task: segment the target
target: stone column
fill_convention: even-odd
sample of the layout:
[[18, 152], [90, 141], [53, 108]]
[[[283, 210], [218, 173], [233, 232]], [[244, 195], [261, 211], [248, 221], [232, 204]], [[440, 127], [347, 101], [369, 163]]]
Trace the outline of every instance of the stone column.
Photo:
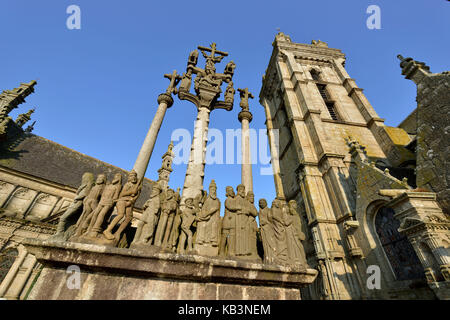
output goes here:
[[242, 125], [241, 136], [242, 167], [241, 170], [241, 183], [245, 186], [247, 191], [253, 191], [252, 166], [251, 162], [250, 145], [250, 139], [249, 124], [252, 120], [252, 115], [250, 111], [246, 110], [243, 110], [239, 113], [238, 118]]
[[144, 141], [137, 158], [133, 168], [137, 173], [138, 179], [142, 178], [145, 174], [152, 152], [153, 151], [158, 134], [167, 109], [173, 105], [173, 99], [169, 93], [163, 93], [158, 96], [158, 101], [157, 99], [159, 105], [153, 120]]
[[13, 282], [18, 272], [20, 267], [25, 259], [28, 253], [22, 245], [18, 245], [20, 246], [17, 248], [19, 253], [18, 256], [11, 267], [3, 281], [0, 286], [0, 297], [4, 297], [9, 288]]
[[265, 110], [267, 133], [270, 147], [271, 157], [271, 163], [274, 175], [274, 180], [276, 191], [277, 197], [285, 198], [283, 186], [280, 172], [281, 172], [279, 160], [279, 130], [273, 128], [273, 124], [269, 106], [267, 99], [262, 99], [261, 103]]
[[194, 129], [194, 133], [190, 152], [190, 156], [187, 169], [182, 194], [182, 203], [187, 198], [194, 198], [203, 188], [204, 173], [206, 152], [207, 137], [210, 115], [210, 110], [205, 107], [200, 107], [196, 118]]

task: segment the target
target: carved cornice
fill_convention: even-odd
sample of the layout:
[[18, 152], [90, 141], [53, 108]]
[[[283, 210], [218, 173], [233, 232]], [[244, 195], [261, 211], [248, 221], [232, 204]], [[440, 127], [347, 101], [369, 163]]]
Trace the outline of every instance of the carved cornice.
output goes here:
[[157, 99], [158, 104], [165, 103], [166, 103], [167, 107], [169, 108], [173, 105], [174, 101], [170, 94], [164, 93], [163, 93], [159, 95]]
[[50, 235], [54, 234], [56, 230], [56, 226], [39, 222], [27, 221], [20, 219], [8, 217], [0, 217], [0, 227], [12, 228], [16, 230], [22, 230], [42, 234], [50, 234]]

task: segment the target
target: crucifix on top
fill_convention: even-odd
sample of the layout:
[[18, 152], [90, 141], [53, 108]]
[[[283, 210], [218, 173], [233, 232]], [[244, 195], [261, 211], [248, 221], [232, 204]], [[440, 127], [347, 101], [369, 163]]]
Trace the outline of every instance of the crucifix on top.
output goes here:
[[[228, 56], [227, 52], [217, 50], [216, 44], [212, 43], [209, 47], [198, 46], [197, 50], [192, 51], [189, 56], [186, 71], [183, 75], [179, 90], [179, 98], [182, 100], [188, 100], [194, 103], [198, 108], [203, 107], [207, 107], [211, 110], [218, 108], [223, 108], [228, 110], [232, 110], [232, 103], [229, 103], [230, 99], [224, 99], [228, 102], [222, 101], [217, 101], [222, 90], [220, 88], [223, 82], [230, 83], [234, 73], [235, 64], [232, 60], [226, 65], [223, 73], [217, 73], [215, 64], [221, 62], [224, 57]], [[197, 67], [199, 53], [199, 49], [206, 60], [204, 69]], [[195, 96], [189, 93], [193, 74], [197, 74], [194, 82]]]
[[254, 98], [253, 94], [248, 91], [248, 88], [242, 89], [239, 88], [238, 90], [240, 94], [241, 101], [240, 102], [240, 107], [244, 110], [248, 111], [249, 109], [249, 98], [253, 99]]
[[[229, 56], [227, 52], [217, 50], [216, 44], [212, 43], [209, 48], [200, 46], [189, 54], [186, 71], [183, 75], [178, 90], [178, 96], [180, 100], [187, 100], [193, 103], [197, 108], [197, 118], [194, 125], [194, 134], [192, 142], [190, 157], [188, 163], [181, 201], [182, 207], [186, 198], [195, 198], [203, 189], [203, 183], [206, 151], [207, 137], [210, 115], [210, 111], [221, 108], [229, 111], [233, 109], [234, 93], [232, 78], [234, 73], [235, 65], [233, 61], [228, 62], [223, 73], [217, 73], [215, 64], [221, 62], [225, 56]], [[199, 49], [206, 61], [204, 69], [197, 67], [199, 53]], [[220, 101], [219, 98], [222, 91], [221, 86], [223, 82], [228, 83], [224, 96], [224, 100]], [[196, 76], [194, 82], [195, 95], [190, 92], [192, 77], [195, 73]]]

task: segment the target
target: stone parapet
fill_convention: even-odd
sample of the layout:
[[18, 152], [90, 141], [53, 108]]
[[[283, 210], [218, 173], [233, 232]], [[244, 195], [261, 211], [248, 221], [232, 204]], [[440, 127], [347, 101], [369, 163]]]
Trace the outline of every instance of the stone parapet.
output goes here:
[[[317, 270], [307, 269], [303, 266], [284, 266], [192, 255], [183, 255], [161, 252], [158, 248], [150, 246], [147, 250], [117, 248], [87, 244], [27, 239], [24, 244], [28, 251], [33, 254], [44, 267], [27, 299], [55, 299], [128, 299], [132, 300], [163, 299], [300, 299], [300, 288], [311, 284], [317, 276]], [[67, 282], [71, 274], [66, 271], [69, 265], [77, 265], [81, 271], [80, 289], [68, 289]]]

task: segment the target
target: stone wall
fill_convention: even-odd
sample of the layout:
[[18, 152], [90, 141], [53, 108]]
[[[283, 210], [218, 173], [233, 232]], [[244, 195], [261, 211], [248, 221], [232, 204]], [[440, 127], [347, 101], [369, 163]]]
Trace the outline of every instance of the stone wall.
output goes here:
[[418, 83], [417, 90], [417, 100], [418, 104], [417, 115], [417, 187], [427, 189], [436, 193], [438, 201], [445, 213], [450, 214], [450, 174], [449, 170], [450, 152], [450, 74], [447, 72], [437, 74], [430, 74], [426, 76]]

